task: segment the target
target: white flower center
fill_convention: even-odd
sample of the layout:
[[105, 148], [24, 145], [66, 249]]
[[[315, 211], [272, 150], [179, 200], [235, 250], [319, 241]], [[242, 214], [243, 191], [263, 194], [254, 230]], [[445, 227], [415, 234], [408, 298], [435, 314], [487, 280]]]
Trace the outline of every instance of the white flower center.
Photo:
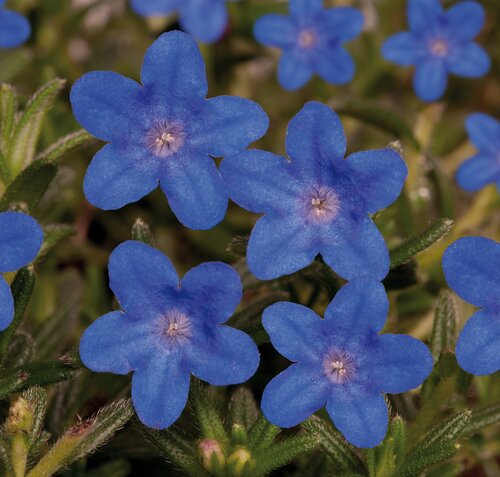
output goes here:
[[161, 121], [154, 124], [152, 128], [148, 132], [146, 138], [147, 145], [151, 152], [157, 157], [166, 158], [171, 156], [178, 152], [185, 142], [186, 136], [184, 125], [180, 122], [176, 121]]
[[310, 29], [308, 29], [301, 31], [301, 32], [298, 39], [298, 43], [301, 48], [306, 49], [310, 49], [314, 47], [316, 45], [317, 41], [317, 36], [314, 30]]
[[191, 324], [189, 318], [184, 313], [177, 311], [171, 311], [162, 316], [159, 322], [159, 327], [160, 335], [166, 340], [169, 345], [175, 345], [185, 343], [192, 335]]
[[335, 384], [342, 384], [352, 379], [355, 374], [356, 366], [353, 358], [346, 352], [333, 349], [327, 353], [323, 361], [323, 368], [328, 378]]
[[306, 215], [316, 221], [325, 222], [334, 218], [338, 213], [340, 206], [339, 198], [331, 188], [324, 186], [319, 186], [312, 189], [309, 194], [306, 195], [304, 207], [306, 212]]
[[447, 41], [443, 39], [434, 39], [436, 40], [432, 40], [429, 44], [429, 49], [431, 53], [435, 56], [440, 58], [444, 57], [448, 54], [449, 50], [449, 45]]

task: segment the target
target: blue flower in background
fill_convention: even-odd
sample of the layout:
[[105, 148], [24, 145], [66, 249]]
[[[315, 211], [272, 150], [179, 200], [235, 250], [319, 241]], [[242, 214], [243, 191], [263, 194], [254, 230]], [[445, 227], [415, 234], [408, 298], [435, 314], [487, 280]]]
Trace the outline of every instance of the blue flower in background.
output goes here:
[[[39, 224], [31, 217], [25, 214], [14, 212], [4, 212], [0, 214], [0, 274], [17, 270], [25, 266], [34, 260], [43, 242], [43, 232]], [[14, 317], [14, 303], [10, 287], [4, 278], [0, 275], [0, 331], [5, 330], [10, 324]]]
[[414, 87], [417, 94], [423, 101], [433, 101], [438, 99], [445, 93], [449, 74], [472, 78], [477, 78], [486, 74], [490, 67], [490, 60], [486, 52], [473, 41], [484, 25], [485, 15], [482, 6], [475, 2], [468, 1], [460, 2], [445, 12], [439, 0], [409, 0], [407, 13], [410, 31], [398, 33], [389, 38], [382, 47], [382, 54], [388, 60], [403, 66], [415, 65]]
[[186, 404], [191, 374], [214, 385], [241, 384], [254, 374], [259, 364], [259, 352], [253, 340], [241, 331], [222, 325], [232, 314], [242, 298], [242, 287], [238, 274], [229, 266], [222, 263], [205, 263], [189, 271], [181, 281], [169, 259], [159, 251], [140, 242], [129, 241], [120, 245], [111, 253], [109, 264], [110, 286], [124, 311], [115, 311], [98, 318], [84, 333], [80, 345], [80, 353], [83, 363], [93, 371], [126, 374], [134, 370], [132, 382], [132, 398], [138, 415], [143, 423], [154, 428], [166, 428], [176, 421]]
[[389, 308], [387, 296], [381, 283], [369, 277], [353, 279], [340, 290], [326, 310], [324, 320], [308, 308], [298, 304], [283, 302], [272, 305], [263, 312], [263, 324], [276, 350], [294, 363], [270, 382], [264, 391], [261, 406], [264, 414], [271, 423], [286, 428], [297, 425], [325, 406], [334, 424], [351, 443], [359, 447], [374, 447], [382, 441], [387, 430], [388, 412], [383, 393], [402, 393], [420, 385], [432, 370], [433, 363], [430, 351], [421, 341], [406, 335], [378, 334], [383, 328]]
[[464, 162], [457, 171], [456, 175], [456, 179], [460, 187], [468, 191], [476, 191], [491, 183], [496, 183], [498, 189], [500, 192], [500, 122], [489, 116], [481, 113], [476, 113], [467, 117], [466, 126], [470, 139], [478, 150], [478, 153]]
[[113, 72], [99, 71], [86, 74], [76, 82], [71, 91], [71, 102], [76, 119], [93, 135], [110, 143], [99, 151], [88, 168], [84, 183], [84, 191], [89, 202], [105, 210], [117, 209], [142, 198], [160, 185], [167, 197], [172, 211], [185, 226], [196, 229], [209, 229], [222, 220], [227, 209], [228, 195], [212, 156], [224, 156], [241, 152], [251, 143], [264, 135], [268, 127], [268, 117], [258, 104], [243, 98], [228, 96], [205, 99], [208, 88], [203, 59], [193, 38], [183, 32], [176, 31], [162, 35], [146, 52], [141, 75], [143, 85]]
[[292, 90], [298, 89], [305, 85], [315, 73], [327, 82], [335, 84], [346, 84], [354, 77], [355, 66], [352, 58], [343, 46], [344, 43], [357, 37], [362, 30], [364, 18], [361, 12], [354, 8], [323, 8], [323, 0], [290, 0], [290, 16], [275, 14], [265, 15], [256, 22], [254, 29], [256, 39], [261, 43], [269, 46], [281, 48], [283, 52], [279, 62], [278, 73], [279, 82], [285, 89]]
[[0, 48], [11, 48], [19, 46], [25, 42], [29, 37], [31, 33], [30, 25], [26, 18], [18, 13], [5, 9], [4, 6], [7, 0], [0, 0]]
[[480, 308], [466, 323], [459, 336], [456, 348], [456, 355], [458, 362], [463, 369], [475, 375], [487, 375], [500, 370], [500, 243], [483, 237], [466, 237], [458, 240], [448, 247], [443, 257], [443, 270], [449, 286], [464, 300]]
[[329, 107], [317, 102], [309, 102], [289, 123], [285, 147], [290, 160], [264, 151], [252, 150], [224, 159], [221, 165], [221, 172], [231, 197], [238, 205], [252, 212], [265, 214], [256, 224], [251, 234], [247, 251], [247, 259], [250, 270], [260, 279], [271, 279], [294, 272], [310, 264], [317, 254], [321, 254], [325, 262], [341, 276], [347, 279], [362, 275], [372, 275], [379, 279], [384, 278], [389, 270], [389, 255], [384, 239], [368, 215], [391, 204], [401, 192], [407, 173], [406, 165], [397, 151], [391, 148], [354, 153], [345, 160], [346, 142], [340, 119]]
[[181, 25], [184, 30], [204, 43], [211, 43], [216, 41], [221, 38], [228, 24], [228, 13], [226, 4], [226, 0], [131, 0], [131, 5], [133, 9], [137, 14], [145, 16], [160, 15], [166, 15], [178, 11]]

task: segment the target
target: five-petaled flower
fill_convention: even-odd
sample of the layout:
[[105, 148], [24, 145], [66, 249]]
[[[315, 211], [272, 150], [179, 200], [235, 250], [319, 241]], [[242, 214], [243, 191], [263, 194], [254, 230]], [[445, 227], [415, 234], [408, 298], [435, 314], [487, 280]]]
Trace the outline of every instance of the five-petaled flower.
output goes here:
[[0, 48], [11, 48], [19, 46], [25, 42], [29, 37], [31, 33], [30, 25], [26, 18], [20, 14], [6, 9], [4, 7], [6, 0], [0, 0]]
[[171, 208], [180, 221], [187, 227], [198, 229], [209, 229], [222, 220], [227, 209], [228, 195], [212, 156], [223, 156], [241, 152], [251, 143], [264, 135], [268, 126], [268, 117], [259, 105], [250, 100], [225, 95], [206, 100], [208, 86], [203, 59], [194, 39], [185, 33], [176, 31], [162, 35], [146, 52], [141, 75], [143, 85], [113, 72], [96, 71], [86, 74], [76, 82], [71, 91], [71, 101], [76, 119], [93, 135], [110, 143], [99, 151], [88, 168], [84, 183], [84, 191], [89, 202], [103, 209], [116, 209], [143, 197], [160, 185], [167, 197]]
[[491, 183], [496, 183], [498, 189], [500, 192], [500, 122], [489, 116], [481, 113], [476, 113], [469, 116], [466, 121], [466, 126], [470, 139], [478, 150], [478, 153], [464, 162], [457, 171], [456, 178], [459, 185], [464, 189], [468, 191], [476, 191]]
[[241, 384], [254, 374], [259, 364], [259, 352], [253, 340], [245, 333], [221, 324], [229, 318], [241, 300], [242, 288], [238, 274], [228, 265], [216, 262], [203, 264], [189, 271], [180, 282], [174, 267], [167, 257], [157, 250], [140, 242], [128, 241], [118, 246], [111, 254], [109, 264], [110, 285], [124, 311], [115, 311], [98, 318], [84, 333], [80, 345], [80, 355], [85, 365], [94, 371], [124, 374], [134, 371], [132, 382], [132, 397], [135, 409], [143, 423], [154, 428], [166, 428], [176, 421], [186, 404], [191, 374], [214, 385]]
[[470, 1], [459, 2], [447, 11], [443, 9], [439, 0], [409, 0], [407, 13], [410, 31], [397, 33], [388, 39], [382, 47], [382, 54], [388, 60], [404, 66], [414, 65], [416, 69], [414, 76], [414, 87], [417, 94], [423, 101], [433, 101], [438, 99], [445, 93], [449, 73], [465, 77], [476, 78], [485, 75], [490, 67], [490, 60], [486, 52], [473, 41], [483, 27], [485, 16], [483, 8], [478, 3]]
[[146, 16], [161, 15], [166, 15], [178, 11], [181, 26], [188, 33], [205, 43], [211, 43], [220, 39], [226, 30], [228, 22], [228, 13], [226, 4], [226, 0], [131, 0], [131, 5], [134, 11], [140, 15]]
[[466, 237], [458, 240], [448, 247], [443, 257], [443, 268], [446, 279], [450, 287], [461, 297], [468, 302], [480, 308], [467, 322], [461, 332], [456, 347], [456, 355], [458, 362], [463, 369], [475, 375], [487, 375], [500, 370], [500, 243], [483, 237]]
[[324, 320], [309, 308], [293, 303], [283, 302], [272, 305], [264, 311], [263, 324], [276, 350], [294, 363], [270, 382], [264, 391], [261, 407], [266, 418], [274, 424], [285, 428], [295, 426], [317, 411], [325, 406], [334, 424], [351, 443], [359, 447], [373, 447], [379, 444], [385, 436], [388, 418], [388, 412], [383, 393], [402, 393], [420, 385], [431, 372], [433, 363], [430, 351], [421, 341], [406, 335], [379, 334], [384, 325], [389, 307], [388, 299], [382, 284], [370, 276], [352, 280], [340, 290], [326, 310]]
[[[37, 254], [43, 241], [43, 233], [39, 224], [31, 217], [25, 214], [14, 212], [4, 212], [0, 214], [0, 273], [4, 273], [14, 271], [23, 267], [33, 261]], [[4, 278], [0, 275], [0, 332], [8, 327], [12, 321], [14, 316], [14, 304], [12, 294], [9, 286]]]
[[348, 83], [354, 75], [355, 65], [350, 55], [343, 46], [344, 43], [357, 37], [363, 28], [364, 18], [361, 12], [354, 8], [345, 7], [323, 9], [323, 0], [290, 0], [290, 16], [275, 14], [267, 14], [256, 22], [254, 32], [257, 39], [262, 44], [283, 49], [278, 68], [278, 76], [280, 84], [286, 89], [295, 90], [305, 85], [315, 73], [329, 83], [338, 84]]
[[242, 207], [253, 212], [266, 214], [257, 221], [251, 234], [247, 251], [249, 269], [260, 279], [271, 279], [294, 272], [310, 264], [317, 254], [321, 254], [325, 262], [341, 276], [347, 279], [362, 275], [371, 275], [382, 280], [389, 270], [389, 255], [384, 239], [368, 215], [391, 204], [401, 192], [407, 173], [407, 168], [399, 153], [392, 148], [354, 153], [345, 160], [346, 142], [340, 119], [329, 107], [317, 102], [309, 102], [289, 123], [285, 147], [291, 161], [268, 152], [252, 150], [224, 159], [221, 165], [221, 172], [232, 199]]

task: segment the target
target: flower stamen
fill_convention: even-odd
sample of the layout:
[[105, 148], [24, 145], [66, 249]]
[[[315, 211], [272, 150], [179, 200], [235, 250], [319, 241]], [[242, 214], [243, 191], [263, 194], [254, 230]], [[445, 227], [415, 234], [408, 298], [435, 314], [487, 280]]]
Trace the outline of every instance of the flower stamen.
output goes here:
[[184, 125], [177, 121], [160, 121], [153, 126], [148, 132], [146, 138], [147, 146], [156, 157], [166, 158], [171, 156], [178, 152], [185, 142], [186, 136]]
[[310, 193], [306, 197], [305, 210], [306, 208], [307, 215], [317, 221], [327, 221], [333, 219], [337, 214], [339, 210], [340, 202], [338, 197], [330, 187], [320, 186], [318, 187], [314, 187]]
[[301, 32], [298, 39], [298, 43], [301, 48], [306, 49], [310, 49], [314, 47], [316, 45], [317, 41], [317, 36], [314, 30], [310, 29], [306, 29]]
[[441, 58], [445, 57], [448, 54], [449, 50], [449, 45], [447, 41], [442, 39], [435, 39], [430, 42], [429, 45], [430, 52], [435, 56]]
[[328, 378], [335, 384], [342, 384], [352, 379], [356, 370], [356, 366], [354, 360], [347, 352], [336, 350], [335, 349], [328, 352], [323, 361], [323, 368]]
[[169, 345], [181, 344], [187, 341], [192, 335], [191, 324], [189, 318], [184, 313], [177, 311], [172, 311], [162, 316], [160, 320], [160, 333], [166, 340]]

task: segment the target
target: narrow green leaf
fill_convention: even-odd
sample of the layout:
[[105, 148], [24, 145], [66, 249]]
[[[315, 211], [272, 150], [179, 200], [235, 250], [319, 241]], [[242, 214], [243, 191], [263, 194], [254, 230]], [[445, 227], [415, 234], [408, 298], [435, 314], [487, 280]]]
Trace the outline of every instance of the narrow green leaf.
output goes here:
[[6, 369], [19, 367], [27, 363], [33, 355], [34, 349], [34, 341], [30, 334], [20, 331], [18, 331], [12, 338], [8, 346], [8, 348], [2, 361], [2, 366]]
[[404, 462], [406, 454], [407, 448], [407, 429], [406, 424], [403, 418], [399, 416], [395, 416], [392, 421], [391, 426], [391, 431], [394, 441], [394, 455], [396, 459], [395, 463], [398, 467]]
[[9, 81], [17, 75], [21, 71], [32, 62], [33, 56], [32, 52], [26, 48], [16, 48], [7, 56], [2, 58], [2, 66], [0, 69], [0, 82], [4, 82]]
[[4, 470], [8, 476], [14, 475], [13, 465], [11, 457], [12, 453], [11, 452], [11, 447], [10, 442], [8, 438], [5, 433], [5, 429], [0, 428], [0, 470]]
[[444, 218], [438, 220], [424, 232], [404, 242], [390, 251], [391, 261], [391, 268], [394, 268], [408, 261], [417, 254], [429, 248], [449, 233], [454, 225], [454, 221]]
[[435, 466], [430, 470], [426, 473], [426, 477], [457, 477], [463, 474], [464, 469], [464, 465], [461, 463], [447, 462], [442, 464]]
[[44, 227], [44, 242], [39, 253], [37, 257], [37, 261], [39, 261], [44, 258], [45, 258], [48, 253], [61, 242], [67, 238], [75, 234], [75, 229], [73, 226], [61, 224], [52, 224]]
[[468, 436], [478, 432], [485, 428], [500, 422], [500, 403], [497, 403], [490, 406], [481, 408], [474, 411], [473, 412], [470, 419], [463, 430], [462, 435], [464, 436]]
[[444, 444], [436, 448], [432, 453], [422, 454], [412, 459], [408, 458], [407, 462], [400, 468], [396, 474], [396, 477], [414, 477], [419, 475], [422, 471], [435, 464], [443, 461], [453, 456], [457, 450], [457, 445], [452, 442], [445, 442]]
[[456, 302], [453, 294], [447, 290], [442, 290], [439, 296], [433, 326], [430, 343], [430, 347], [435, 361], [437, 361], [442, 352], [446, 350], [454, 347], [456, 339], [457, 317]]
[[236, 424], [241, 425], [248, 430], [255, 422], [259, 413], [257, 404], [251, 390], [243, 386], [239, 386], [232, 394], [228, 407], [228, 416], [232, 425]]
[[150, 245], [154, 245], [154, 242], [152, 232], [150, 226], [140, 218], [137, 218], [132, 228], [131, 236], [133, 240], [140, 241], [146, 244]]
[[14, 88], [8, 84], [2, 83], [0, 86], [0, 151], [7, 151], [7, 145], [9, 144], [15, 120], [15, 115], [18, 105], [17, 94]]
[[56, 161], [58, 160], [67, 153], [96, 139], [94, 137], [84, 130], [79, 130], [63, 137], [39, 154], [36, 158], [36, 160], [43, 160]]

